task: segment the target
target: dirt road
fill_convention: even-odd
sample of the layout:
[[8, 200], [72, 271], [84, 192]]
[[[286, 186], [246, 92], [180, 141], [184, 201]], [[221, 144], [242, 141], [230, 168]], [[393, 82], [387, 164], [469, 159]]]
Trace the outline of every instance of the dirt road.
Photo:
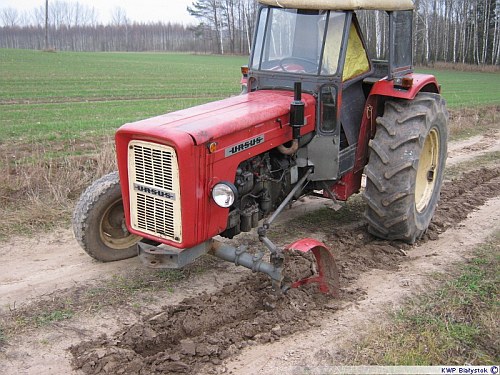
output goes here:
[[[321, 238], [333, 250], [341, 273], [341, 299], [333, 301], [309, 288], [291, 291], [286, 297], [269, 302], [269, 281], [265, 278], [225, 263], [211, 264], [205, 272], [176, 283], [172, 290], [157, 292], [153, 301], [140, 307], [128, 305], [86, 313], [84, 309], [72, 318], [40, 327], [21, 330], [19, 334], [9, 337], [7, 344], [0, 352], [3, 374], [61, 373], [125, 373], [184, 372], [223, 373], [231, 370], [235, 373], [275, 373], [278, 366], [281, 373], [293, 372], [296, 366], [309, 366], [334, 361], [343, 344], [353, 340], [368, 325], [380, 319], [387, 307], [398, 305], [404, 297], [419, 290], [430, 272], [435, 272], [467, 257], [476, 245], [485, 240], [498, 226], [500, 215], [500, 167], [481, 170], [444, 186], [438, 210], [425, 239], [414, 247], [377, 240], [367, 234], [361, 222], [343, 223], [340, 227], [291, 229], [311, 231], [308, 235]], [[62, 298], [103, 284], [105, 279], [144, 271], [136, 259], [114, 263], [102, 264], [92, 261], [78, 246], [67, 229], [35, 239], [14, 238], [0, 245], [0, 315], [7, 319], [13, 310], [22, 306], [42, 306], [44, 301]], [[500, 134], [494, 133], [450, 145], [449, 165], [466, 161], [487, 152], [498, 151]], [[292, 209], [295, 213], [324, 205], [320, 200], [311, 205]]]

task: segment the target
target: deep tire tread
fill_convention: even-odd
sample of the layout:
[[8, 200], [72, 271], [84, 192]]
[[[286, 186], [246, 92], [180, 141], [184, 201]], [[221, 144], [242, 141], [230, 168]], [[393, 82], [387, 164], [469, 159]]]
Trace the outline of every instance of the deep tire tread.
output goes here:
[[408, 169], [412, 168], [414, 164], [413, 161], [409, 161], [395, 166], [384, 173], [384, 177], [388, 180], [392, 179], [394, 176], [398, 174], [407, 169]]
[[369, 232], [379, 237], [386, 238], [388, 238], [389, 232], [387, 229], [379, 225], [379, 220], [375, 219], [372, 218], [367, 216], [366, 219], [368, 221], [369, 227], [368, 225]]
[[411, 143], [417, 141], [421, 138], [420, 132], [413, 132], [415, 133], [408, 134], [406, 139], [403, 139], [398, 142], [396, 142], [392, 145], [390, 147], [391, 150], [393, 151], [409, 143]]
[[387, 196], [387, 198], [382, 199], [382, 205], [383, 207], [387, 207], [399, 200], [406, 198], [411, 193], [408, 191], [400, 191], [402, 192], [397, 192], [391, 195]]
[[384, 164], [388, 164], [390, 160], [388, 155], [383, 148], [378, 145], [377, 143], [373, 143], [371, 140], [369, 143], [369, 147], [375, 152]]
[[366, 166], [368, 167], [365, 167], [365, 174], [369, 182], [370, 182], [376, 187], [378, 191], [382, 193], [385, 191], [385, 187], [382, 178], [382, 176], [378, 177], [371, 169], [370, 166]]
[[366, 203], [370, 206], [371, 210], [375, 212], [379, 217], [384, 217], [386, 214], [385, 209], [379, 205], [378, 201], [377, 201], [370, 197], [365, 197], [365, 199]]
[[384, 128], [388, 135], [389, 135], [393, 137], [396, 136], [396, 131], [394, 127], [393, 129], [393, 124], [387, 121], [386, 119], [382, 118], [377, 118], [376, 123]]

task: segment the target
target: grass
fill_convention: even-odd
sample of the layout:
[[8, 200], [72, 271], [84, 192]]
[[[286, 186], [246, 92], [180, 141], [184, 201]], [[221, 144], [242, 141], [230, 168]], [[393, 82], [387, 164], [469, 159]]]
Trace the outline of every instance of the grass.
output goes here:
[[303, 226], [311, 228], [325, 227], [330, 228], [332, 224], [341, 225], [348, 224], [359, 221], [363, 217], [363, 213], [365, 205], [360, 195], [354, 195], [338, 210], [336, 211], [329, 208], [324, 208], [304, 215], [296, 220], [292, 220], [291, 222], [286, 224], [298, 229]]
[[161, 270], [155, 271], [153, 277], [145, 278], [140, 277], [130, 278], [127, 274], [127, 277], [121, 276], [115, 276], [110, 280], [106, 289], [111, 289], [115, 291], [119, 291], [132, 294], [139, 291], [152, 290], [156, 289], [160, 283], [163, 286], [168, 286], [172, 283], [184, 279], [186, 274], [179, 270], [173, 270], [165, 269]]
[[144, 269], [124, 276], [114, 274], [109, 280], [102, 280], [99, 285], [91, 287], [78, 287], [70, 288], [47, 299], [43, 299], [30, 304], [12, 308], [0, 316], [0, 346], [6, 339], [7, 334], [12, 335], [32, 329], [46, 326], [58, 322], [63, 321], [88, 312], [94, 313], [106, 307], [118, 308], [127, 305], [139, 310], [144, 304], [149, 304], [155, 300], [152, 293], [162, 290], [172, 291], [174, 283], [183, 280], [191, 274], [199, 274], [199, 266], [206, 270], [209, 263], [215, 261], [203, 259], [183, 270], [163, 270], [153, 271]]
[[337, 210], [327, 207], [323, 207], [301, 215], [295, 218], [286, 221], [286, 223], [280, 223], [272, 226], [268, 234], [271, 239], [277, 243], [284, 244], [289, 244], [291, 240], [297, 238], [297, 234], [306, 233], [311, 237], [321, 236], [332, 231], [332, 229], [354, 223], [360, 223], [363, 219], [363, 214], [365, 207], [364, 202], [360, 194], [352, 196], [347, 202], [341, 202], [341, 207]]
[[356, 359], [353, 364], [392, 365], [461, 365], [465, 364], [478, 365], [493, 365], [499, 363], [498, 340], [500, 329], [498, 318], [500, 311], [500, 301], [498, 297], [500, 277], [500, 231], [497, 231], [491, 240], [478, 248], [473, 259], [459, 267], [458, 274], [453, 277], [440, 276], [437, 281], [442, 287], [432, 292], [416, 297], [395, 313], [389, 323], [372, 331], [365, 340], [353, 349]]
[[4, 330], [2, 326], [0, 326], [0, 347], [1, 349], [4, 344], [5, 344], [6, 340], [6, 336], [4, 332]]
[[65, 141], [113, 134], [116, 129], [122, 124], [204, 103], [222, 97], [215, 96], [208, 98], [175, 98], [169, 99], [161, 98], [148, 100], [144, 99], [113, 101], [99, 101], [32, 104], [10, 104], [2, 106], [3, 117], [0, 121], [0, 138], [24, 143], [37, 142]]
[[[4, 76], [5, 85], [0, 96], [0, 100], [13, 101], [39, 100], [44, 101], [93, 100], [125, 98], [138, 98], [142, 99], [155, 98], [160, 96], [195, 97], [225, 96], [232, 86], [237, 89], [238, 83], [234, 84], [229, 73], [234, 69], [233, 76], [239, 77], [239, 63], [243, 58], [200, 55], [167, 54], [157, 53], [79, 53], [65, 52], [53, 54], [47, 54], [36, 51], [16, 50], [1, 50], [3, 71], [11, 73]], [[206, 80], [210, 80], [211, 84], [207, 85]]]
[[[238, 94], [240, 76], [239, 67], [247, 62], [247, 56], [217, 56], [153, 53], [87, 53], [61, 52], [49, 54], [37, 51], [0, 49], [0, 142], [31, 143], [78, 140], [112, 134], [116, 128], [122, 124]], [[443, 88], [443, 92], [450, 108], [456, 108], [500, 104], [500, 77], [497, 73], [479, 72], [462, 72], [443, 70], [427, 70], [420, 67], [419, 71], [435, 74]]]
[[0, 168], [2, 175], [0, 182], [0, 201], [3, 211], [0, 220], [0, 239], [16, 233], [27, 235], [37, 231], [49, 229], [68, 222], [76, 200], [84, 189], [99, 177], [115, 169], [115, 158], [111, 140], [100, 139], [100, 144], [88, 144], [84, 146], [94, 150], [94, 155], [57, 157], [53, 159], [44, 157], [47, 149], [43, 146], [37, 147], [29, 153], [29, 159], [23, 158], [16, 160], [7, 167]]
[[[13, 318], [10, 322], [6, 321], [6, 329], [11, 335], [21, 330], [29, 328], [41, 328], [62, 321], [71, 319], [75, 313], [72, 308], [69, 301], [64, 301], [56, 308], [52, 308], [50, 303], [45, 306], [41, 306], [32, 312], [24, 314], [19, 314], [13, 313]], [[11, 328], [15, 326], [15, 330]]]
[[88, 313], [94, 314], [102, 309], [111, 308], [116, 311], [123, 307], [128, 307], [141, 311], [151, 308], [152, 304], [163, 303], [163, 297], [157, 295], [159, 291], [173, 292], [175, 287], [179, 282], [201, 274], [220, 262], [217, 258], [207, 255], [201, 257], [195, 262], [185, 267], [181, 270], [173, 269], [152, 270], [145, 268], [129, 272], [125, 275], [113, 275], [108, 279], [100, 280], [98, 284], [71, 287], [62, 291], [57, 291], [50, 295], [28, 304], [9, 306], [0, 316], [0, 347], [7, 342], [7, 338], [25, 332], [84, 315]]
[[469, 138], [480, 135], [486, 135], [498, 132], [500, 131], [500, 120], [499, 116], [500, 112], [500, 106], [492, 106], [468, 108], [451, 110], [450, 112], [449, 129], [449, 140], [455, 141]]
[[74, 53], [68, 52], [49, 54], [35, 51], [0, 49], [0, 139], [21, 142], [65, 140], [113, 133], [116, 128], [124, 123], [161, 114], [226, 97], [239, 92], [240, 66], [246, 63], [246, 57], [148, 53]]
[[37, 327], [42, 327], [52, 323], [61, 321], [69, 319], [73, 317], [74, 313], [71, 309], [65, 309], [61, 310], [48, 311], [44, 312], [35, 317], [34, 322]]
[[468, 107], [473, 107], [489, 105], [500, 105], [500, 74], [493, 72], [482, 72], [464, 71], [446, 70], [417, 68], [417, 72], [431, 74], [435, 75], [439, 83], [442, 87], [442, 95], [447, 100], [447, 104], [450, 109], [454, 109]]

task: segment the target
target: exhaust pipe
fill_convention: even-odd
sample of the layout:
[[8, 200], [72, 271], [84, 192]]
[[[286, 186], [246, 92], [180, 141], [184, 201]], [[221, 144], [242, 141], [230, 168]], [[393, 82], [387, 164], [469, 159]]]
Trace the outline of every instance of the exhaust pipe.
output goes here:
[[302, 101], [301, 94], [302, 93], [301, 82], [294, 82], [294, 99], [290, 106], [290, 126], [292, 126], [293, 132], [293, 139], [297, 141], [300, 137], [300, 130], [305, 124], [305, 103]]
[[279, 152], [285, 155], [292, 155], [296, 153], [299, 147], [300, 131], [301, 127], [305, 126], [305, 104], [302, 100], [301, 95], [302, 91], [301, 86], [301, 82], [294, 82], [294, 99], [290, 106], [290, 125], [293, 130], [292, 135], [293, 139], [291, 147], [286, 147], [283, 145], [278, 146], [277, 148]]

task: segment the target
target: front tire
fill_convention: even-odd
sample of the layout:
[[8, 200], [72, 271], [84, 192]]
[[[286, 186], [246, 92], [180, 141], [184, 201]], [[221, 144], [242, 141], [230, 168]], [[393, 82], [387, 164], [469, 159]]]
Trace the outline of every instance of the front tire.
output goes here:
[[77, 204], [73, 213], [72, 224], [75, 237], [80, 245], [91, 257], [103, 262], [108, 262], [126, 259], [137, 255], [137, 243], [141, 240], [140, 236], [133, 235], [126, 229], [124, 212], [118, 172], [113, 172], [97, 180], [85, 190]]
[[401, 240], [412, 244], [422, 236], [429, 225], [436, 208], [444, 175], [445, 162], [447, 157], [448, 117], [444, 99], [438, 94], [420, 93], [412, 100], [391, 100], [386, 102], [384, 115], [376, 119], [378, 125], [376, 135], [369, 143], [370, 150], [369, 161], [365, 169], [367, 184], [364, 195], [367, 206], [365, 213], [369, 232], [378, 237], [391, 240]]

